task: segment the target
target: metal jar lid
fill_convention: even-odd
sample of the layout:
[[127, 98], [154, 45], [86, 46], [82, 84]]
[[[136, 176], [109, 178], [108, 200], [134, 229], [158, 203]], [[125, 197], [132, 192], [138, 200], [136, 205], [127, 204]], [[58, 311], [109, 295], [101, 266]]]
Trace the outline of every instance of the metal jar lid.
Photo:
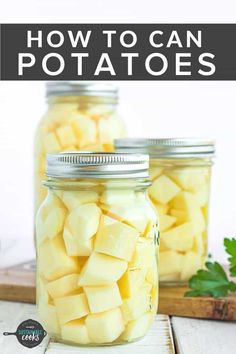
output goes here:
[[142, 153], [149, 154], [151, 158], [179, 158], [208, 157], [213, 157], [215, 150], [215, 142], [212, 140], [196, 138], [162, 138], [158, 139], [146, 138], [128, 138], [126, 139], [115, 139], [115, 145], [116, 151], [120, 152], [133, 153]]
[[51, 81], [46, 83], [46, 97], [57, 96], [86, 96], [103, 97], [107, 97], [115, 99], [119, 98], [118, 97], [118, 88], [110, 83], [103, 83], [80, 81]]
[[149, 159], [148, 155], [139, 154], [113, 153], [102, 153], [80, 152], [65, 152], [67, 153], [47, 154], [46, 170], [46, 174], [48, 177], [63, 178], [148, 178]]

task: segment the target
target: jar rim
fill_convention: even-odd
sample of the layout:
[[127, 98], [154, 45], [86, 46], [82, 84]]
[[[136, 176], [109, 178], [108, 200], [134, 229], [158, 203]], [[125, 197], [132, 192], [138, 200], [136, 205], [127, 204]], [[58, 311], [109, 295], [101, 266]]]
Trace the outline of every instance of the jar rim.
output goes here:
[[100, 97], [104, 97], [109, 98], [118, 99], [118, 87], [110, 83], [82, 81], [51, 81], [46, 83], [46, 94], [47, 98], [54, 96], [79, 96]]
[[58, 178], [86, 178], [90, 179], [97, 178], [105, 179], [142, 178], [148, 178], [149, 174], [148, 170], [149, 166], [149, 159], [148, 155], [140, 154], [114, 153], [86, 152], [70, 151], [72, 152], [64, 152], [53, 154], [48, 154], [46, 160], [46, 176]]
[[151, 158], [186, 158], [213, 157], [215, 153], [215, 141], [211, 139], [195, 138], [129, 138], [123, 138], [121, 139], [115, 139], [115, 147], [117, 152], [136, 153], [140, 153], [149, 154]]

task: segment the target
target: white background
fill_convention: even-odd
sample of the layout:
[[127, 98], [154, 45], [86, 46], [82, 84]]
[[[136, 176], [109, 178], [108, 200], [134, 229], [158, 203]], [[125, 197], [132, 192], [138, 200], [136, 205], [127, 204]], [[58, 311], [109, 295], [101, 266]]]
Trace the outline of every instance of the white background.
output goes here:
[[[121, 111], [131, 136], [149, 136], [206, 137], [215, 138], [217, 142], [217, 155], [213, 172], [210, 218], [210, 250], [217, 259], [225, 261], [222, 242], [224, 236], [236, 237], [236, 170], [235, 166], [236, 142], [236, 82], [122, 82], [118, 83], [120, 90]], [[33, 136], [38, 121], [46, 108], [44, 96], [44, 82], [0, 82], [0, 161], [1, 165], [0, 182], [0, 248], [0, 266], [6, 263], [6, 259], [11, 262], [32, 258], [34, 254], [33, 241], [33, 218], [32, 213], [33, 199]], [[200, 0], [196, 2], [182, 1], [156, 1], [121, 0], [114, 2], [106, 0], [75, 1], [69, 0], [23, 0], [19, 1], [1, 1], [0, 23], [9, 22], [87, 23], [103, 23], [139, 22], [168, 23], [215, 22], [236, 23], [236, 8], [235, 1], [212, 1]]]

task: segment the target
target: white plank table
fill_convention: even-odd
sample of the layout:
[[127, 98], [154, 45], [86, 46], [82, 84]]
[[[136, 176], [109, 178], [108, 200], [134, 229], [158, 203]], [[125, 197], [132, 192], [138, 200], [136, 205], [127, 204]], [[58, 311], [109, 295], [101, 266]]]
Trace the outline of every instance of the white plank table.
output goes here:
[[[35, 305], [14, 302], [0, 301], [0, 354], [44, 354], [79, 354], [86, 353], [90, 354], [94, 353], [119, 354], [195, 354], [236, 354], [236, 322], [211, 321], [176, 317], [171, 318], [171, 324], [168, 316], [162, 315], [157, 315], [154, 325], [147, 335], [143, 340], [123, 346], [92, 348], [82, 348], [64, 345], [60, 343], [51, 342], [47, 336], [38, 347], [31, 349], [26, 348], [20, 345], [15, 336], [4, 336], [1, 334], [5, 331], [14, 332], [20, 323], [29, 318], [37, 320], [38, 318], [35, 309]], [[174, 337], [175, 344], [172, 342]]]
[[72, 346], [64, 345], [60, 343], [50, 342], [47, 336], [38, 347], [31, 349], [26, 348], [19, 344], [15, 336], [3, 336], [3, 331], [15, 332], [19, 324], [26, 319], [38, 319], [35, 309], [35, 305], [14, 302], [0, 301], [0, 354], [26, 354], [30, 353], [35, 354], [74, 354], [91, 353], [122, 354], [128, 353], [131, 354], [174, 354], [173, 342], [170, 323], [168, 316], [162, 315], [157, 315], [155, 322], [152, 328], [144, 339], [131, 344], [119, 346], [94, 348], [81, 348]]

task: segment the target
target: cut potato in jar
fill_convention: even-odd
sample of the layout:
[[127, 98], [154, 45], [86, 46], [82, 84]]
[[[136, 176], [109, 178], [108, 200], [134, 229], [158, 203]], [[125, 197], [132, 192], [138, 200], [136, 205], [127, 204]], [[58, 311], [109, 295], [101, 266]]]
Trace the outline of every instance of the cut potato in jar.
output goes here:
[[56, 131], [56, 134], [58, 138], [59, 142], [63, 149], [71, 146], [75, 146], [77, 143], [77, 139], [71, 126], [67, 125], [59, 127]]
[[128, 322], [136, 319], [143, 315], [146, 312], [150, 310], [152, 306], [150, 293], [144, 290], [140, 290], [140, 291], [131, 297], [123, 300], [121, 307], [122, 314], [126, 322]]
[[55, 152], [62, 151], [62, 148], [57, 137], [55, 133], [51, 132], [44, 137], [44, 148], [47, 153], [51, 153]]
[[93, 343], [110, 343], [116, 340], [121, 334], [124, 330], [124, 322], [120, 308], [116, 308], [101, 313], [93, 314], [88, 315], [85, 321], [88, 331], [89, 337]]
[[39, 273], [43, 275], [47, 280], [54, 280], [68, 274], [73, 273], [78, 273], [80, 269], [78, 261], [75, 257], [69, 257], [66, 252], [62, 236], [59, 235], [51, 240], [47, 240], [42, 243], [38, 248], [37, 257], [38, 255], [38, 265]]
[[57, 314], [60, 324], [64, 324], [70, 321], [81, 318], [85, 316], [89, 313], [89, 309], [87, 299], [84, 293], [76, 295], [62, 297], [58, 298], [55, 299], [55, 303]]
[[68, 217], [66, 221], [66, 225], [65, 226], [69, 229], [71, 233], [78, 241], [81, 240], [81, 241], [91, 239], [95, 235], [98, 230], [99, 223], [101, 214], [101, 211], [94, 202], [89, 204], [85, 204], [78, 207], [72, 210]]
[[98, 200], [98, 193], [95, 191], [63, 191], [62, 194], [62, 198], [63, 202], [67, 208], [70, 212], [82, 204], [92, 203], [96, 203]]
[[97, 313], [102, 312], [118, 307], [122, 304], [122, 301], [119, 289], [116, 283], [113, 284], [105, 286], [100, 286], [96, 287], [96, 286], [85, 287], [83, 288], [86, 295], [88, 301], [89, 307], [91, 313]]
[[129, 342], [130, 342], [136, 339], [143, 337], [148, 330], [151, 325], [153, 321], [153, 315], [151, 312], [147, 312], [147, 313], [137, 319], [130, 322], [127, 325], [124, 332], [122, 334], [121, 339], [125, 340]]
[[137, 242], [133, 256], [129, 264], [130, 269], [131, 268], [142, 268], [140, 269], [151, 267], [154, 265], [154, 261], [156, 256], [155, 253], [155, 248], [153, 247], [153, 243], [152, 241], [142, 237], [140, 237]]
[[53, 281], [46, 284], [46, 288], [48, 292], [53, 299], [65, 296], [69, 294], [75, 290], [79, 289], [78, 284], [78, 274], [70, 274], [63, 277]]
[[169, 205], [168, 204], [164, 204], [158, 203], [155, 201], [153, 202], [155, 207], [158, 211], [159, 216], [160, 215], [167, 214], [169, 209]]
[[132, 227], [136, 228], [139, 232], [144, 233], [146, 228], [149, 221], [147, 214], [145, 212], [139, 203], [131, 204], [127, 203], [127, 204], [122, 203], [124, 204], [120, 205], [116, 204], [108, 206], [101, 205], [101, 207], [105, 212], [110, 217], [118, 220], [131, 226]]
[[160, 227], [160, 231], [162, 232], [167, 230], [173, 225], [174, 225], [177, 219], [175, 217], [167, 215], [160, 215], [159, 217]]
[[95, 251], [129, 261], [131, 258], [134, 251], [135, 245], [139, 234], [137, 230], [129, 226], [111, 218], [107, 216], [103, 216], [100, 225], [99, 229], [96, 235], [96, 239], [94, 249]]
[[118, 284], [122, 298], [127, 298], [132, 296], [137, 293], [141, 286], [144, 282], [146, 273], [146, 269], [128, 269], [124, 274], [120, 280], [119, 279]]
[[77, 143], [80, 148], [82, 148], [87, 145], [96, 143], [97, 135], [97, 130], [95, 122], [87, 116], [82, 114], [78, 113], [71, 120], [71, 125], [74, 131], [74, 133], [77, 139]]
[[89, 339], [87, 328], [84, 319], [80, 319], [78, 320], [74, 320], [66, 323], [61, 326], [61, 335], [63, 340], [66, 341], [78, 344], [80, 344], [84, 345], [90, 343], [90, 337]]
[[161, 176], [156, 179], [155, 179], [153, 183], [149, 189], [149, 193], [152, 199], [159, 203], [165, 204], [172, 200], [178, 193], [180, 189], [171, 179], [164, 175], [161, 175]]
[[161, 241], [167, 248], [172, 249], [177, 251], [181, 251], [183, 252], [191, 249], [193, 245], [193, 241], [194, 233], [192, 227], [190, 223], [184, 223], [184, 224], [174, 227], [171, 229], [162, 233], [162, 241]]
[[78, 285], [85, 286], [108, 285], [117, 281], [123, 275], [127, 268], [127, 262], [124, 260], [109, 256], [101, 253], [93, 252], [90, 256], [82, 269], [80, 274], [79, 279]]
[[46, 304], [42, 302], [39, 302], [38, 305], [38, 309], [39, 317], [42, 322], [43, 326], [47, 332], [53, 335], [58, 336], [59, 336], [60, 332], [60, 327], [56, 310], [56, 308], [55, 306], [50, 304]]
[[187, 280], [193, 275], [201, 268], [201, 255], [197, 253], [193, 252], [187, 252], [183, 257], [182, 269], [181, 270], [180, 278], [182, 281], [186, 281]]
[[173, 273], [182, 271], [183, 259], [184, 261], [184, 255], [173, 250], [168, 251], [160, 252], [159, 257], [159, 273], [160, 277]]
[[63, 229], [65, 219], [66, 215], [65, 209], [59, 208], [53, 208], [46, 218], [44, 222], [43, 229], [46, 236], [51, 239], [58, 235]]

